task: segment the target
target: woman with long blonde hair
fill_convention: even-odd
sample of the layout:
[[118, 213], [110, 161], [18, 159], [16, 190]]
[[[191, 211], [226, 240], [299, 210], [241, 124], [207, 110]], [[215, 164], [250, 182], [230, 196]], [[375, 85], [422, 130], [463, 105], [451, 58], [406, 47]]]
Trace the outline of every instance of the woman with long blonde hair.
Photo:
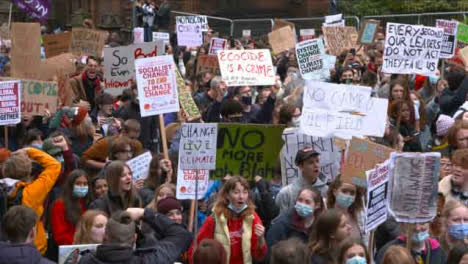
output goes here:
[[107, 223], [108, 217], [104, 212], [97, 210], [87, 210], [82, 216], [77, 226], [74, 236], [73, 245], [84, 244], [102, 244], [105, 232], [105, 228]]

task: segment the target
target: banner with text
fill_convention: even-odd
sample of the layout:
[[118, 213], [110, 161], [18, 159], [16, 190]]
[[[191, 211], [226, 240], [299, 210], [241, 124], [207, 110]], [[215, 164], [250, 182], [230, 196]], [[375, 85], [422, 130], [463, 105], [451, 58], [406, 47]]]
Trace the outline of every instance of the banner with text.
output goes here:
[[200, 55], [197, 60], [196, 73], [197, 74], [204, 72], [209, 72], [219, 76], [221, 73], [217, 56], [205, 55]]
[[151, 159], [152, 161], [152, 156], [151, 152], [148, 151], [135, 157], [130, 160], [129, 160], [125, 163], [129, 166], [133, 176], [133, 180], [134, 182], [141, 179], [146, 179], [148, 176], [150, 165]]
[[334, 68], [334, 63], [332, 64], [330, 63], [331, 61], [327, 59], [330, 55], [325, 54], [325, 50], [324, 45], [322, 39], [314, 39], [301, 42], [296, 45], [296, 55], [298, 63], [299, 70], [301, 74], [303, 79], [308, 80], [314, 79], [315, 80], [324, 80], [330, 77], [330, 68]]
[[444, 31], [444, 38], [442, 44], [440, 55], [440, 58], [452, 58], [455, 54], [456, 49], [457, 45], [457, 31], [458, 23], [457, 21], [443, 20], [437, 19], [436, 22], [436, 27], [438, 28], [442, 28]]
[[176, 198], [182, 200], [198, 200], [205, 196], [209, 186], [209, 170], [184, 170], [180, 168], [180, 161], [179, 166], [177, 172], [177, 183]]
[[26, 13], [33, 18], [37, 19], [43, 22], [47, 20], [49, 13], [51, 9], [51, 0], [13, 0], [13, 2], [21, 11]]
[[21, 100], [21, 81], [17, 80], [13, 81], [0, 81], [0, 125], [12, 125], [17, 124], [21, 122], [21, 112], [20, 108]]
[[218, 50], [225, 50], [227, 47], [227, 39], [217, 38], [212, 37], [210, 42], [210, 46], [208, 54], [216, 56]]
[[67, 53], [70, 51], [71, 39], [71, 32], [64, 32], [64, 33], [44, 35], [43, 40], [43, 44], [46, 58], [50, 58], [59, 55], [63, 53]]
[[97, 58], [101, 58], [103, 51], [104, 46], [106, 41], [108, 37], [108, 32], [104, 31], [85, 28], [72, 28], [71, 46], [71, 50], [74, 55], [79, 56], [83, 55], [88, 56], [93, 56]]
[[184, 170], [195, 169], [199, 169], [212, 170], [216, 169], [216, 164], [217, 128], [217, 123], [184, 123], [180, 129], [180, 134], [181, 136], [179, 148], [179, 167]]
[[332, 26], [330, 27], [322, 27], [322, 32], [323, 30], [324, 37], [329, 53], [335, 56], [339, 56], [344, 50], [348, 50], [356, 47], [356, 37], [358, 37], [357, 31], [355, 27]]
[[201, 116], [200, 112], [192, 96], [191, 91], [187, 86], [186, 87], [185, 81], [180, 72], [176, 68], [176, 78], [178, 94], [180, 107], [186, 112], [187, 116], [187, 120], [190, 121], [200, 118]]
[[191, 17], [183, 16], [176, 16], [176, 23], [177, 41], [179, 46], [184, 46], [197, 47], [203, 45], [203, 36], [202, 31], [203, 25], [196, 16], [189, 16]]
[[37, 115], [44, 116], [46, 108], [52, 114], [57, 112], [58, 100], [58, 86], [57, 82], [51, 82], [32, 80], [21, 80], [21, 110], [22, 114], [31, 115]]
[[388, 204], [387, 200], [388, 194], [389, 168], [389, 159], [382, 164], [377, 165], [375, 169], [370, 170], [366, 172], [367, 184], [367, 190], [366, 199], [367, 203], [365, 211], [365, 232], [368, 233], [376, 228], [387, 220], [388, 216]]

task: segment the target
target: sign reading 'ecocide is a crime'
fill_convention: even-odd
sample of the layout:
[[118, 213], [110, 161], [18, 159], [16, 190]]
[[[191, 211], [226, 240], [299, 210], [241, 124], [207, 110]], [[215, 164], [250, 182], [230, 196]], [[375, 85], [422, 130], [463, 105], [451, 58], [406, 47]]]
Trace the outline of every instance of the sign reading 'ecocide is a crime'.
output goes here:
[[275, 82], [275, 71], [273, 67], [270, 51], [266, 49], [259, 50], [219, 50], [217, 54], [222, 77], [228, 86], [262, 85], [273, 85]]

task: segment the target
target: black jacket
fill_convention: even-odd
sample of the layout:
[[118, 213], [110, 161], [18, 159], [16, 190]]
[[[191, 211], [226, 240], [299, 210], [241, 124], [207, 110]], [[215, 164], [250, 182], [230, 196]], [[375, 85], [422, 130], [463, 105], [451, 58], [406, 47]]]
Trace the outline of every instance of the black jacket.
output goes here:
[[279, 209], [276, 205], [275, 201], [273, 198], [273, 194], [271, 193], [269, 183], [263, 179], [255, 184], [257, 191], [254, 192], [254, 200], [256, 208], [257, 213], [261, 219], [267, 231], [268, 230], [272, 221], [279, 213]]
[[[107, 215], [111, 216], [113, 212], [121, 210], [125, 210], [128, 208], [124, 208], [121, 197], [113, 195], [109, 190], [105, 195], [91, 202], [88, 209], [95, 209], [100, 210], [107, 213]], [[142, 207], [142, 204], [139, 195], [136, 195], [133, 205], [129, 205], [129, 207]]]
[[0, 242], [0, 264], [48, 264], [55, 263], [50, 261], [45, 258], [43, 258], [39, 252], [33, 244], [13, 244], [6, 242]]
[[448, 89], [444, 89], [439, 97], [439, 101], [441, 113], [447, 115], [452, 116], [465, 101], [468, 93], [468, 77], [465, 77], [460, 85], [456, 90]]
[[144, 248], [138, 248], [132, 251], [132, 248], [115, 245], [105, 245], [98, 246], [96, 252], [89, 251], [80, 259], [79, 264], [99, 264], [114, 263], [143, 264], [147, 263], [170, 264], [175, 262], [182, 252], [188, 250], [193, 238], [191, 233], [186, 230], [183, 226], [175, 223], [165, 216], [161, 214], [155, 213], [150, 209], [146, 209], [143, 217], [143, 221], [152, 227], [153, 230], [160, 235], [161, 240], [152, 240], [151, 244], [147, 243]]

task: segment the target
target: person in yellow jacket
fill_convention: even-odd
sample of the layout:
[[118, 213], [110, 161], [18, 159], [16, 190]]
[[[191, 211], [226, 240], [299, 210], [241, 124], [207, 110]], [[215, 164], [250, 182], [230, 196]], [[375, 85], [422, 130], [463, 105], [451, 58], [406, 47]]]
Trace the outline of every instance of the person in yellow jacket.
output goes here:
[[[47, 249], [47, 239], [44, 227], [41, 218], [44, 212], [43, 204], [48, 194], [52, 189], [61, 172], [61, 166], [60, 162], [41, 150], [33, 148], [24, 148], [12, 153], [11, 157], [5, 162], [4, 169], [4, 177], [11, 178], [17, 180], [14, 189], [9, 196], [9, 199], [14, 201], [20, 197], [21, 199], [21, 204], [30, 207], [39, 216], [36, 224], [36, 235], [34, 243], [39, 252], [44, 255]], [[32, 165], [31, 159], [41, 165], [43, 169], [39, 176], [34, 180], [31, 175]]]

